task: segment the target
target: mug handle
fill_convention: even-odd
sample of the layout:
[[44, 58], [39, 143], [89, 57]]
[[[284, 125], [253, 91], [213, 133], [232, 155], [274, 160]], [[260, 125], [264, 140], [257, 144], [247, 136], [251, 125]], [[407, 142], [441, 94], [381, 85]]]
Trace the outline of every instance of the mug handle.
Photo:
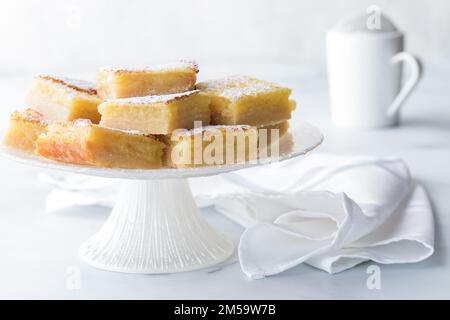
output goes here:
[[406, 62], [410, 66], [411, 70], [411, 74], [409, 78], [404, 85], [388, 109], [388, 116], [392, 116], [396, 114], [400, 109], [400, 108], [417, 84], [421, 77], [422, 73], [422, 69], [420, 60], [411, 54], [407, 52], [400, 52], [395, 55], [391, 58], [390, 63], [395, 64], [402, 62]]

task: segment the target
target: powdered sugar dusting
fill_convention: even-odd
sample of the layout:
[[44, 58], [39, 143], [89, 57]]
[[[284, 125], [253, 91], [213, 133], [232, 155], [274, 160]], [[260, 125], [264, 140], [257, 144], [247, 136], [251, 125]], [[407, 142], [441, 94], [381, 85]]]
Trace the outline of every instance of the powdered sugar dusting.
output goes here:
[[210, 125], [212, 126], [197, 127], [193, 129], [187, 130], [189, 129], [179, 129], [175, 130], [172, 134], [172, 137], [187, 136], [185, 137], [203, 134], [215, 134], [219, 131], [223, 132], [224, 131], [231, 131], [235, 132], [240, 131], [246, 131], [256, 128], [248, 125]]
[[37, 123], [39, 123], [43, 125], [47, 125], [48, 121], [44, 119], [44, 116], [39, 112], [33, 109], [29, 108], [25, 110], [21, 112], [22, 111], [16, 111], [11, 114], [11, 119], [16, 120], [22, 120]]
[[173, 101], [185, 98], [200, 92], [199, 90], [192, 90], [186, 92], [164, 95], [155, 95], [149, 96], [137, 97], [118, 99], [108, 100], [107, 103], [112, 103], [118, 105], [140, 105], [160, 103], [169, 103]]
[[77, 120], [73, 120], [72, 123], [75, 126], [80, 126], [84, 127], [91, 126], [92, 124], [92, 122], [88, 119], [75, 119]]
[[197, 85], [198, 89], [206, 92], [206, 93], [210, 92], [231, 100], [235, 100], [240, 98], [243, 96], [248, 96], [255, 95], [266, 92], [271, 91], [283, 88], [273, 83], [246, 76], [230, 76], [228, 77], [202, 82]]
[[187, 60], [181, 60], [181, 61], [170, 63], [152, 66], [138, 67], [105, 67], [100, 69], [100, 71], [124, 72], [157, 72], [168, 71], [176, 69], [182, 69], [186, 68], [194, 70], [197, 74], [199, 71], [198, 66], [195, 61]]
[[92, 95], [96, 95], [97, 93], [96, 87], [94, 83], [88, 81], [75, 79], [64, 77], [49, 75], [41, 75], [37, 77], [47, 80], [53, 81], [60, 84], [68, 87], [72, 89], [86, 93]]

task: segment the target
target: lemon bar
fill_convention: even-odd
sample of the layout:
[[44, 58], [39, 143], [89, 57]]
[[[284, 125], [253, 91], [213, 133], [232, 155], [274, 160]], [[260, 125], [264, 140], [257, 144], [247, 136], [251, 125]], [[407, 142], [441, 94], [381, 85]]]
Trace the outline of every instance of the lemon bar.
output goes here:
[[198, 90], [192, 90], [187, 92], [167, 95], [139, 97], [124, 99], [120, 99], [105, 101], [98, 108], [101, 115], [100, 125], [125, 130], [139, 130], [146, 134], [171, 134], [175, 129], [182, 128], [190, 129], [194, 128], [194, 121], [201, 121], [203, 126], [209, 125], [210, 119], [209, 98], [203, 95], [200, 95]]
[[282, 121], [277, 123], [262, 126], [258, 127], [259, 135], [260, 139], [265, 133], [267, 135], [268, 143], [269, 145], [271, 137], [278, 137], [280, 138], [286, 134], [289, 128], [289, 121]]
[[258, 126], [266, 125], [275, 123], [290, 119], [295, 103], [289, 99], [291, 90], [266, 81], [244, 76], [232, 76], [220, 79], [207, 81], [199, 83], [197, 87], [203, 94], [211, 98], [210, 109], [211, 107], [211, 123], [221, 125], [231, 125], [244, 124]]
[[48, 119], [54, 121], [68, 121], [78, 119], [88, 119], [95, 123], [99, 123], [100, 117], [97, 108], [101, 101], [97, 94], [94, 84], [86, 81], [70, 79], [68, 78], [48, 76], [37, 76], [27, 96], [27, 102], [28, 106], [40, 112]]
[[244, 125], [238, 126], [214, 126], [198, 127], [190, 130], [180, 129], [173, 132], [166, 142], [168, 146], [165, 152], [164, 161], [166, 166], [182, 168], [203, 166], [240, 163], [257, 159], [258, 141], [258, 132], [256, 127]]
[[276, 123], [269, 125], [258, 127], [258, 155], [261, 160], [268, 157], [277, 157], [280, 153], [283, 146], [280, 143], [283, 136], [288, 132], [289, 126], [289, 121], [281, 121], [283, 122]]
[[45, 134], [40, 135], [36, 142], [36, 153], [44, 157], [63, 162], [77, 164], [99, 166], [99, 167], [138, 168], [146, 169], [161, 168], [163, 152], [165, 145], [155, 137], [151, 136], [146, 136], [139, 132], [129, 132], [106, 128], [93, 124], [88, 120], [76, 120], [72, 122], [50, 124]]
[[23, 150], [29, 152], [33, 152], [35, 148], [35, 142], [40, 134], [46, 131], [47, 123], [42, 114], [32, 109], [28, 109], [22, 112], [13, 112], [10, 117], [9, 127], [4, 137], [3, 144], [7, 146]]
[[153, 95], [158, 95], [169, 94], [187, 91], [195, 89], [196, 78], [198, 71], [198, 67], [195, 62], [181, 61], [181, 62], [152, 67], [140, 68], [103, 68], [98, 71], [96, 80], [99, 96], [105, 100], [123, 98]]

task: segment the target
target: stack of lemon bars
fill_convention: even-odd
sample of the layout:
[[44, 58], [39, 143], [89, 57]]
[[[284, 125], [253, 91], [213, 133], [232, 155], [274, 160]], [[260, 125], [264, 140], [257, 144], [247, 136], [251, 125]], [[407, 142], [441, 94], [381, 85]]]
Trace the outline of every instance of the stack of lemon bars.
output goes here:
[[9, 128], [4, 138], [4, 145], [40, 155], [46, 158], [61, 162], [111, 168], [130, 168], [153, 169], [164, 167], [193, 167], [209, 165], [220, 165], [258, 159], [262, 152], [284, 135], [288, 129], [288, 122], [295, 107], [295, 102], [289, 98], [291, 90], [272, 83], [245, 76], [234, 76], [197, 83], [198, 66], [195, 62], [183, 61], [175, 63], [145, 68], [103, 68], [97, 71], [96, 84], [84, 81], [52, 76], [37, 76], [27, 95], [27, 110], [14, 112], [11, 116]]

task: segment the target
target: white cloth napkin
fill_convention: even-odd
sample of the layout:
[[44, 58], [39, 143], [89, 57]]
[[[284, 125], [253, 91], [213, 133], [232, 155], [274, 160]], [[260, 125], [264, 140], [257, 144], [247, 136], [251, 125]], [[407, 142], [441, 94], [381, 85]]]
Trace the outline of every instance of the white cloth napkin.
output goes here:
[[[238, 252], [242, 269], [247, 276], [254, 279], [282, 272], [303, 262], [331, 273], [340, 272], [368, 260], [389, 264], [418, 262], [432, 255], [434, 248], [434, 226], [432, 210], [424, 188], [411, 179], [407, 166], [402, 160], [394, 158], [375, 159], [366, 157], [350, 158], [319, 154], [314, 154], [303, 159], [287, 161], [269, 166], [258, 167], [212, 177], [191, 179], [190, 183], [197, 203], [201, 206], [214, 205], [220, 212], [247, 228], [241, 236]], [[74, 205], [97, 205], [112, 206], [118, 186], [115, 180], [79, 176], [47, 175], [43, 179], [56, 186], [47, 199], [47, 212], [53, 212]]]

